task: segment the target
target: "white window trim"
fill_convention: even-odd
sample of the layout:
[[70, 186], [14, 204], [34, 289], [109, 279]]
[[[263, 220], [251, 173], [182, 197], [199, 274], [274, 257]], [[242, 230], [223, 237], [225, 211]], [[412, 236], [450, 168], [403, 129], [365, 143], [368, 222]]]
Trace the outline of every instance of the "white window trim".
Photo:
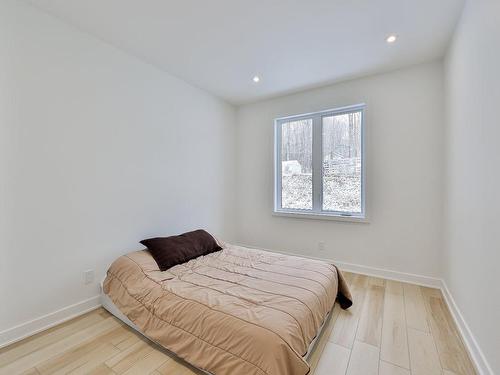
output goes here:
[[[366, 209], [366, 164], [365, 129], [366, 107], [365, 103], [317, 112], [278, 118], [274, 120], [274, 202], [273, 215], [278, 216], [307, 219], [333, 220], [351, 222], [358, 222], [367, 223], [368, 219]], [[322, 171], [322, 156], [323, 152], [322, 131], [322, 118], [328, 116], [344, 114], [352, 112], [361, 112], [361, 213], [348, 213], [336, 211], [327, 211], [323, 210], [322, 199], [323, 184], [322, 177], [322, 173], [314, 173], [314, 171]], [[286, 122], [300, 120], [302, 119], [312, 119], [313, 123], [313, 182], [313, 210], [297, 209], [285, 209], [281, 208], [281, 185], [282, 181], [281, 176], [281, 125]]]

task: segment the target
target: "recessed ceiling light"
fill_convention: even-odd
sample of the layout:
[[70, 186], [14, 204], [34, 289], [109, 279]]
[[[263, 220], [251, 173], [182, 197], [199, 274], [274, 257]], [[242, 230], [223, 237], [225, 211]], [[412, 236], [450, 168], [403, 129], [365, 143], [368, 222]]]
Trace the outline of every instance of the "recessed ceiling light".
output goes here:
[[391, 35], [387, 37], [386, 40], [387, 43], [393, 43], [397, 40], [397, 36], [395, 35]]
[[252, 80], [253, 80], [254, 83], [256, 83], [260, 82], [260, 77], [258, 76], [254, 76]]

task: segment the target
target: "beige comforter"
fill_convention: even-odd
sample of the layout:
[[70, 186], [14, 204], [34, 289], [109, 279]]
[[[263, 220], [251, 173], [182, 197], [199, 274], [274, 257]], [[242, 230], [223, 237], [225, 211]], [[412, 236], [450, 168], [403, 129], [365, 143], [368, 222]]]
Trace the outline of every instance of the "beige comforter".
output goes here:
[[344, 279], [334, 266], [324, 262], [234, 246], [225, 244], [223, 250], [190, 261], [161, 272], [148, 251], [138, 251], [120, 257], [111, 265], [104, 283], [104, 291], [114, 303], [145, 335], [195, 366], [213, 374], [260, 375], [306, 375], [309, 371], [309, 366], [303, 357], [337, 298], [344, 308], [349, 306], [351, 297]]

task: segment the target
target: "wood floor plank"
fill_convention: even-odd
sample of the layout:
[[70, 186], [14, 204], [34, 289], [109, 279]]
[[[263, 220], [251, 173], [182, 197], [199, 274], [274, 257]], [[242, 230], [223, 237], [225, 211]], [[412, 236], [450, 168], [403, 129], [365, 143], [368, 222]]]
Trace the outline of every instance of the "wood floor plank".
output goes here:
[[36, 368], [31, 368], [33, 369], [30, 369], [22, 373], [21, 375], [39, 375], [39, 373]]
[[38, 371], [42, 374], [53, 374], [58, 372], [67, 373], [80, 366], [88, 360], [95, 363], [97, 358], [100, 359], [99, 363], [104, 361], [112, 357], [120, 352], [115, 345], [120, 342], [128, 331], [123, 324], [110, 331], [105, 332], [89, 341], [85, 342], [70, 349], [48, 360], [37, 365]]
[[353, 300], [353, 305], [347, 310], [341, 310], [330, 336], [329, 341], [346, 347], [352, 349], [365, 297], [368, 283], [368, 277], [361, 275], [354, 275], [352, 282], [351, 289]]
[[121, 351], [123, 351], [136, 344], [141, 341], [145, 341], [145, 338], [141, 335], [135, 332], [132, 332], [126, 339], [114, 345]]
[[109, 344], [104, 344], [99, 346], [94, 350], [86, 355], [81, 357], [76, 361], [67, 366], [59, 371], [50, 374], [57, 375], [84, 375], [90, 373], [106, 360], [112, 356], [117, 354], [118, 350], [117, 348]]
[[350, 356], [351, 352], [348, 348], [329, 342], [328, 342], [325, 347], [322, 353], [321, 358], [318, 365], [313, 373], [315, 375], [345, 375], [349, 361]]
[[356, 341], [352, 350], [346, 375], [378, 375], [379, 357], [379, 348], [372, 345], [357, 341]]
[[112, 314], [107, 311], [107, 310], [102, 307], [96, 310], [97, 315], [98, 314], [102, 316], [100, 317], [107, 318], [112, 315]]
[[123, 343], [128, 341], [131, 338], [137, 339], [138, 334], [132, 331], [132, 329], [125, 325], [122, 325], [119, 329], [115, 330], [113, 334], [108, 337], [106, 342], [107, 342], [115, 346], [119, 349], [122, 350], [120, 347], [123, 347]]
[[116, 374], [121, 374], [127, 371], [133, 364], [141, 359], [153, 351], [153, 347], [145, 341], [140, 341], [135, 344], [124, 351], [111, 358], [104, 362], [107, 366], [111, 368]]
[[88, 371], [88, 375], [114, 375], [115, 373], [107, 366], [103, 363], [97, 367], [89, 372]]
[[447, 307], [440, 291], [436, 289], [421, 287], [421, 289], [427, 313], [427, 320], [429, 321], [430, 329], [436, 343], [438, 352], [443, 368], [462, 375], [472, 375], [476, 374], [474, 367], [468, 355], [468, 353], [463, 343], [459, 332]]
[[381, 359], [401, 367], [408, 369], [410, 368], [407, 338], [407, 331], [405, 313], [403, 287], [402, 283], [388, 280], [385, 288], [384, 309], [382, 329], [381, 348]]
[[412, 284], [404, 283], [403, 285], [405, 306], [406, 320], [407, 326], [418, 330], [426, 332], [430, 332], [426, 317], [426, 310], [420, 288], [417, 286]]
[[331, 333], [329, 340], [330, 342], [338, 344], [350, 349], [352, 348], [354, 341], [357, 327], [359, 320], [359, 314], [356, 314], [353, 307], [353, 310], [344, 310], [340, 311], [337, 321]]
[[404, 283], [398, 281], [390, 280], [386, 280], [385, 289], [386, 289], [386, 293], [390, 293], [395, 295], [399, 295], [404, 297], [404, 291], [403, 289]]
[[20, 373], [34, 367], [42, 362], [54, 357], [75, 347], [91, 340], [96, 337], [114, 329], [122, 325], [114, 318], [108, 318], [92, 326], [88, 327], [62, 339], [18, 359], [1, 368], [0, 369], [0, 375], [11, 375], [16, 373]]
[[371, 276], [370, 278], [369, 276], [369, 285], [379, 286], [380, 287], [385, 288], [386, 282], [386, 280], [381, 278]]
[[74, 319], [42, 332], [5, 348], [0, 349], [0, 368], [22, 357], [34, 352], [58, 341], [77, 332], [105, 320], [99, 315], [97, 310], [96, 310], [83, 316]]
[[356, 336], [356, 340], [364, 342], [375, 346], [380, 347], [382, 329], [382, 325], [384, 301], [384, 288], [374, 284], [369, 284], [366, 293], [361, 314]]
[[414, 329], [408, 327], [408, 337], [410, 356], [410, 367], [412, 375], [441, 375], [442, 371], [436, 347], [432, 335], [429, 333]]
[[148, 374], [156, 370], [166, 362], [170, 360], [169, 356], [163, 352], [159, 350], [155, 349], [145, 356], [133, 364], [123, 375], [141, 375]]
[[379, 375], [410, 375], [410, 371], [406, 369], [399, 367], [387, 362], [381, 360], [379, 366]]
[[38, 370], [41, 374], [55, 374], [59, 373], [66, 374], [79, 367], [89, 361], [99, 359], [98, 363], [96, 365], [106, 360], [119, 353], [119, 350], [109, 342], [116, 336], [116, 332], [121, 330], [123, 328], [119, 327], [114, 330], [107, 333], [93, 340], [80, 345], [66, 351], [46, 361], [41, 363], [36, 366]]
[[177, 362], [172, 360], [173, 361], [168, 361], [161, 366], [152, 373], [152, 374], [159, 375], [184, 375], [185, 373], [185, 367], [181, 364]]
[[354, 274], [350, 272], [342, 271], [342, 273], [344, 277], [348, 284], [349, 285], [351, 284], [354, 277]]

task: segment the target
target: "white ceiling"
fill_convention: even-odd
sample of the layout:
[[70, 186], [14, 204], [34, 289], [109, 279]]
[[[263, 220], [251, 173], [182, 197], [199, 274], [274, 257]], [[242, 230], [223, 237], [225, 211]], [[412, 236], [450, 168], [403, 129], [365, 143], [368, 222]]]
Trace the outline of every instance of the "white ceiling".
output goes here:
[[[444, 54], [463, 5], [463, 0], [145, 0], [28, 0], [34, 5], [148, 62], [216, 95], [236, 104], [347, 79], [390, 70], [439, 58]], [[400, 37], [394, 45], [388, 45], [384, 39], [393, 32]], [[252, 77], [257, 74], [262, 78], [259, 84], [252, 83]]]

